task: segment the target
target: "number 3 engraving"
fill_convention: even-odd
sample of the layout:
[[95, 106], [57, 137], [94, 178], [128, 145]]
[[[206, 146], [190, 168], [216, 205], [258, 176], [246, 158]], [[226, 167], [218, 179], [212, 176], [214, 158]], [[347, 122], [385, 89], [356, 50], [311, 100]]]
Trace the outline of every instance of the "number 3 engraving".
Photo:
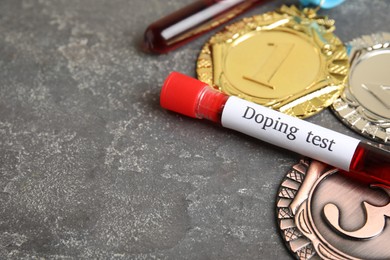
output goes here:
[[[386, 217], [390, 217], [390, 203], [385, 206], [381, 207], [377, 207], [370, 204], [366, 202], [363, 202], [364, 208], [366, 212], [366, 221], [363, 227], [357, 230], [353, 231], [348, 231], [344, 229], [340, 226], [340, 212], [339, 208], [335, 205], [331, 203], [325, 205], [323, 211], [326, 219], [330, 224], [334, 228], [339, 232], [349, 237], [357, 239], [369, 239], [379, 235], [384, 231], [386, 224]], [[390, 190], [383, 186], [377, 186], [381, 188], [390, 196]]]

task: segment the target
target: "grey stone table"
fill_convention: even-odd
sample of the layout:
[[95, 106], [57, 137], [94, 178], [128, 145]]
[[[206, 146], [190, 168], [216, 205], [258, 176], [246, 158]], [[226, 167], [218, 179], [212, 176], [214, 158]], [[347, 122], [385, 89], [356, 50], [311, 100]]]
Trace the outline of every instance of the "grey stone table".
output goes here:
[[[199, 50], [211, 33], [174, 52], [161, 56], [145, 54], [138, 49], [145, 27], [153, 21], [191, 2], [191, 0], [83, 0], [0, 0], [0, 259], [291, 259], [280, 237], [276, 223], [275, 203], [278, 187], [286, 171], [299, 160], [300, 156], [206, 122], [198, 121], [165, 111], [159, 107], [159, 93], [162, 82], [169, 72], [175, 70], [195, 76], [195, 61]], [[338, 26], [336, 32], [344, 42], [364, 34], [390, 30], [390, 1], [368, 0], [348, 0], [342, 6], [321, 13], [336, 19]], [[327, 110], [307, 120], [350, 135], [356, 135], [345, 127]], [[246, 15], [269, 11], [280, 5], [280, 0], [257, 7]]]

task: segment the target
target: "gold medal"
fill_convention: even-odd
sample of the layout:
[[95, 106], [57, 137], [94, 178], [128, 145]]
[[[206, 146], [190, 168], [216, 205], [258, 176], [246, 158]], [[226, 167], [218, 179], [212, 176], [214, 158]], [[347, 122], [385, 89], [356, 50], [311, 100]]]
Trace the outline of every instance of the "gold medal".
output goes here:
[[202, 81], [217, 88], [221, 91], [230, 95], [234, 95], [297, 117], [304, 118], [315, 114], [333, 103], [343, 89], [349, 66], [345, 48], [340, 40], [332, 33], [335, 29], [333, 20], [322, 17], [317, 17], [315, 10], [311, 9], [300, 10], [294, 6], [290, 7], [282, 6], [279, 10], [244, 19], [227, 27], [209, 40], [203, 48], [198, 58], [197, 67], [198, 78]]
[[367, 137], [385, 144], [390, 144], [390, 77], [389, 73], [390, 63], [390, 33], [379, 33], [373, 35], [361, 37], [352, 41], [348, 44], [351, 68], [347, 86], [344, 92], [340, 98], [336, 100], [332, 107], [338, 117], [351, 128]]

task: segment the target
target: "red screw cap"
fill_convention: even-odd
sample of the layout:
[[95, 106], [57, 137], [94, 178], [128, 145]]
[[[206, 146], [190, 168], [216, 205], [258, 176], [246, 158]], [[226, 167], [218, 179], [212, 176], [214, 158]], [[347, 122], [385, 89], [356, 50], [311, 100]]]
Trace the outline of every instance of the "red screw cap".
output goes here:
[[166, 79], [163, 85], [160, 96], [160, 103], [163, 108], [185, 115], [190, 117], [197, 118], [197, 108], [199, 99], [204, 90], [208, 85], [198, 80], [182, 74], [177, 72], [172, 72]]

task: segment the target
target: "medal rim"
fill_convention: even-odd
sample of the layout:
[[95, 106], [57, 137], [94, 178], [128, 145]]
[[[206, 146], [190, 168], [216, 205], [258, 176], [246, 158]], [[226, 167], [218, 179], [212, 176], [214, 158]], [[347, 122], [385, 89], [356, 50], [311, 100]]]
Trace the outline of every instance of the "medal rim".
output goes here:
[[[299, 259], [309, 259], [317, 257], [323, 258], [322, 252], [329, 256], [329, 255], [339, 260], [341, 256], [345, 257], [345, 254], [332, 247], [330, 248], [324, 239], [315, 228], [304, 220], [302, 222], [306, 224], [308, 229], [307, 234], [305, 234], [301, 231], [296, 222], [304, 217], [311, 218], [310, 210], [307, 210], [309, 202], [310, 196], [314, 192], [315, 188], [328, 174], [325, 174], [315, 181], [308, 195], [308, 198], [300, 204], [295, 215], [289, 207], [294, 200], [305, 179], [307, 171], [311, 163], [311, 159], [305, 158], [299, 161], [299, 163], [294, 165], [286, 174], [279, 188], [276, 203], [277, 219], [280, 232], [283, 240], [291, 253]], [[288, 198], [291, 202], [285, 207], [279, 205], [280, 201], [287, 198], [282, 195], [284, 189], [293, 190], [289, 187], [283, 185], [290, 174], [298, 174], [302, 175], [302, 180], [299, 184], [299, 187], [295, 191], [294, 196]], [[294, 222], [294, 226], [283, 230], [282, 221], [287, 218], [281, 217], [280, 211], [287, 211], [290, 218]], [[306, 245], [301, 247], [296, 250], [294, 248], [294, 241], [303, 237], [306, 241]], [[292, 232], [296, 235], [296, 239], [290, 239], [286, 236], [286, 232]], [[302, 211], [306, 212], [306, 216], [302, 216]], [[312, 239], [307, 236], [309, 234], [316, 239]], [[348, 259], [346, 258], [341, 258], [342, 259]]]

